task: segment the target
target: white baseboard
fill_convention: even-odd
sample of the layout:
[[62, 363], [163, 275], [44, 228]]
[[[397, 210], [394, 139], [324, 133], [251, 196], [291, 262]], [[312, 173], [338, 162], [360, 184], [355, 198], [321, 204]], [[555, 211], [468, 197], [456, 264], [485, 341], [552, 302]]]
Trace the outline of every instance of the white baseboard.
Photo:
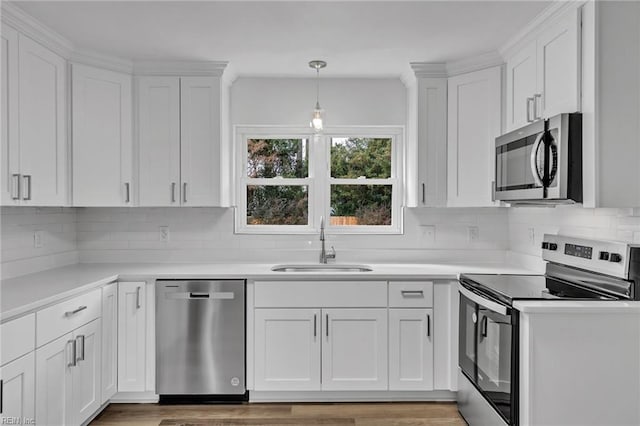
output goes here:
[[396, 402], [407, 401], [405, 402], [418, 401], [422, 402], [429, 401], [456, 401], [457, 393], [449, 391], [294, 391], [250, 391], [249, 396], [249, 402]]
[[148, 391], [150, 392], [118, 392], [111, 398], [110, 403], [157, 403], [159, 399], [158, 395], [154, 392]]

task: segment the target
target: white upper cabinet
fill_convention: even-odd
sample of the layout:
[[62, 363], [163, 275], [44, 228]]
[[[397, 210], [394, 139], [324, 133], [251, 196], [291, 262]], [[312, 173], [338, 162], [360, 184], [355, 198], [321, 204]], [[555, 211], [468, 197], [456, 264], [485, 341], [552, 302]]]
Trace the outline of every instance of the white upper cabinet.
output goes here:
[[18, 102], [18, 32], [10, 27], [3, 25], [1, 29], [1, 39], [2, 67], [0, 72], [1, 78], [1, 111], [2, 120], [1, 125], [1, 146], [0, 157], [2, 162], [0, 169], [1, 201], [2, 205], [20, 205], [19, 183], [20, 177], [18, 126], [17, 114]]
[[74, 64], [72, 71], [72, 83], [73, 99], [72, 106], [73, 128], [73, 203], [76, 206], [126, 206], [132, 204], [132, 92], [130, 75]]
[[536, 43], [532, 42], [513, 55], [507, 62], [506, 67], [506, 124], [507, 130], [515, 129], [525, 125], [533, 120], [534, 95], [537, 89]]
[[579, 8], [573, 8], [560, 16], [551, 20], [540, 28], [534, 39], [506, 58], [506, 121], [506, 130], [510, 131], [536, 120], [546, 118], [561, 113], [580, 112], [581, 104], [580, 94], [581, 74], [580, 58], [581, 46], [581, 35], [580, 30], [581, 14]]
[[8, 26], [2, 25], [2, 151], [1, 200], [3, 205], [59, 206], [68, 204], [68, 186], [66, 116], [66, 60]]
[[220, 78], [216, 77], [155, 77], [138, 77], [137, 82], [139, 168], [139, 206], [216, 206], [220, 203]]
[[182, 77], [181, 82], [181, 163], [182, 191], [181, 195], [182, 205], [193, 206], [219, 206], [220, 191], [220, 77]]
[[499, 136], [501, 127], [501, 70], [499, 66], [453, 77], [448, 80], [448, 175], [447, 184], [448, 190], [447, 205], [454, 207], [475, 207], [492, 206], [496, 204], [493, 199], [493, 190], [495, 154], [495, 137]]
[[140, 77], [135, 80], [137, 84], [138, 120], [139, 178], [138, 186], [139, 206], [163, 206], [180, 205], [180, 77]]

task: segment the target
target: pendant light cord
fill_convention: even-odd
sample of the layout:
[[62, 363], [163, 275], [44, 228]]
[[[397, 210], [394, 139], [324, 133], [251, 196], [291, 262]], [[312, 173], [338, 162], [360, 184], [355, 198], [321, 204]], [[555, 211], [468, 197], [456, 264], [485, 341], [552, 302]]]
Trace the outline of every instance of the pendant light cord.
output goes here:
[[317, 87], [316, 96], [316, 109], [319, 109], [319, 69], [320, 69], [317, 65], [316, 67], [317, 76], [316, 81], [317, 82], [316, 89]]

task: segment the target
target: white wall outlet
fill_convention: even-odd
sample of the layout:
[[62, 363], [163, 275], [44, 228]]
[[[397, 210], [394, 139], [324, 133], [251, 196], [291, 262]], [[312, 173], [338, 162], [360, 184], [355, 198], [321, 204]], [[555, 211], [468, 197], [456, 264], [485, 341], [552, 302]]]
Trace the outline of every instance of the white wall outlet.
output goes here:
[[44, 238], [43, 231], [35, 231], [33, 236], [33, 240], [34, 248], [42, 248], [44, 245]]
[[478, 226], [469, 226], [467, 232], [468, 230], [468, 241], [471, 242], [475, 242], [479, 240], [479, 230]]
[[434, 225], [422, 225], [420, 229], [421, 229], [421, 236], [423, 241], [429, 243], [435, 242], [436, 228]]
[[169, 242], [170, 235], [169, 228], [168, 226], [160, 226], [159, 229], [159, 233], [160, 241], [163, 242]]
[[530, 246], [535, 246], [535, 228], [531, 228], [533, 227], [529, 228], [528, 229], [528, 241]]

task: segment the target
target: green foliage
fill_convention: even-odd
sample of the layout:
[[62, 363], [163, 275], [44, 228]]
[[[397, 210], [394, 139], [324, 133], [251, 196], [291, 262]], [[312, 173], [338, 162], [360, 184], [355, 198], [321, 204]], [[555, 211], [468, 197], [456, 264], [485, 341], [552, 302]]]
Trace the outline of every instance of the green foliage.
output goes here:
[[[355, 179], [362, 177], [373, 179], [385, 179], [391, 177], [391, 154], [392, 144], [390, 138], [333, 138], [331, 149], [331, 176], [340, 179]], [[307, 187], [290, 185], [276, 186], [249, 186], [247, 190], [247, 219], [249, 224], [290, 225], [306, 225], [308, 221], [308, 200]], [[306, 140], [296, 139], [253, 139], [248, 141], [248, 158], [247, 162], [248, 178], [304, 178], [308, 176], [308, 144]], [[390, 185], [331, 185], [331, 216], [356, 217], [359, 225], [391, 225], [392, 188]]]

